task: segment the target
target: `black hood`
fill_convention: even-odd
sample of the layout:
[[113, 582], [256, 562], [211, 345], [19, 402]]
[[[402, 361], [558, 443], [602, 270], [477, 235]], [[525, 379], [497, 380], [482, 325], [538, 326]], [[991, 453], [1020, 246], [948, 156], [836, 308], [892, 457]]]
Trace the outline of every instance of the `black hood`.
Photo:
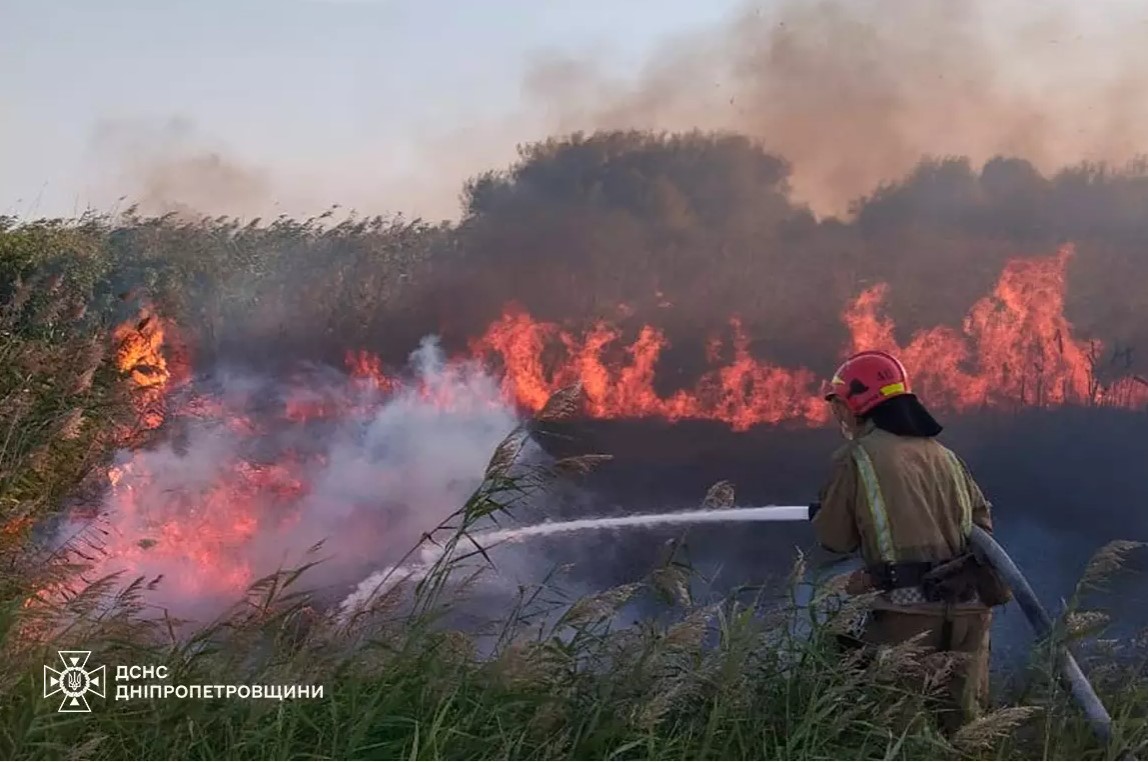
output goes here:
[[944, 429], [929, 412], [916, 395], [906, 394], [889, 399], [875, 408], [866, 416], [876, 427], [893, 434], [901, 436], [928, 438], [937, 436]]

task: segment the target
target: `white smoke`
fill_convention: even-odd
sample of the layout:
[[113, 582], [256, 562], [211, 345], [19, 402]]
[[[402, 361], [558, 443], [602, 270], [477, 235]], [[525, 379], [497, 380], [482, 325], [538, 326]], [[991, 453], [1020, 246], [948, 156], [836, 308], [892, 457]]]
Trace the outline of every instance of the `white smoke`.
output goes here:
[[[108, 533], [98, 575], [124, 571], [126, 579], [164, 577], [148, 599], [176, 616], [197, 619], [213, 616], [235, 601], [243, 589], [220, 591], [221, 578], [243, 574], [249, 581], [310, 560], [324, 560], [307, 574], [311, 586], [347, 586], [414, 547], [420, 537], [458, 509], [480, 484], [492, 451], [518, 423], [514, 410], [503, 400], [498, 383], [475, 364], [447, 363], [435, 341], [428, 338], [410, 357], [411, 378], [396, 392], [358, 389], [352, 397], [346, 376], [315, 371], [305, 377], [311, 396], [352, 399], [356, 413], [300, 425], [278, 419], [265, 427], [256, 413], [250, 417], [254, 429], [232, 414], [211, 415], [187, 423], [185, 433], [147, 451], [119, 453], [120, 479], [105, 496], [102, 515]], [[242, 400], [249, 410], [267, 402], [275, 393], [290, 394], [280, 382], [240, 373], [218, 379], [224, 409]], [[307, 551], [323, 541], [317, 557]]]

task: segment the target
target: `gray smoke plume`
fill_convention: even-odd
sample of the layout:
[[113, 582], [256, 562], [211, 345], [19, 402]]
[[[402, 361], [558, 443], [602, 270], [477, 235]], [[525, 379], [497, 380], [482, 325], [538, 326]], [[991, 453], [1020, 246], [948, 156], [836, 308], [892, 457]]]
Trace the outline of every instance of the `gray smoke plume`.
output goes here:
[[121, 195], [127, 203], [136, 205], [143, 214], [161, 215], [172, 213], [186, 217], [229, 215], [242, 216], [273, 213], [277, 204], [276, 193], [284, 190], [269, 171], [233, 155], [222, 142], [211, 138], [187, 118], [174, 118], [161, 122], [130, 120], [106, 120], [97, 125], [92, 135], [90, 149], [95, 165], [100, 170], [99, 201], [108, 205]]
[[905, 175], [923, 156], [966, 156], [978, 164], [1000, 154], [1027, 159], [1046, 172], [1085, 160], [1123, 163], [1148, 148], [1138, 128], [1148, 110], [1148, 28], [1141, 8], [1108, 3], [1102, 15], [1062, 1], [1036, 4], [1013, 0], [897, 3], [890, 0], [791, 0], [779, 3], [747, 3], [727, 24], [667, 42], [637, 77], [620, 77], [599, 67], [594, 59], [554, 53], [531, 70], [526, 79], [527, 93], [560, 132], [609, 128], [728, 130], [753, 137], [792, 163], [794, 195], [822, 213], [842, 213], [858, 198]]
[[839, 214], [878, 185], [900, 179], [925, 156], [967, 156], [976, 166], [999, 154], [1026, 159], [1047, 173], [1084, 160], [1122, 164], [1148, 149], [1140, 131], [1148, 106], [1148, 31], [1142, 9], [1132, 4], [1107, 3], [1102, 14], [1064, 0], [1036, 4], [1017, 0], [950, 2], [943, 0], [790, 0], [778, 3], [747, 2], [724, 23], [664, 41], [637, 72], [620, 71], [606, 64], [599, 51], [543, 50], [523, 66], [521, 105], [490, 114], [463, 114], [402, 144], [356, 148], [319, 144], [287, 165], [264, 166], [249, 156], [235, 155], [182, 119], [165, 126], [118, 122], [102, 126], [92, 148], [101, 158], [101, 181], [113, 196], [143, 203], [148, 210], [240, 215], [316, 214], [337, 203], [368, 213], [395, 211], [441, 219], [458, 214], [458, 187], [467, 177], [513, 160], [516, 145], [561, 133], [594, 129], [725, 130], [747, 135], [792, 163], [794, 196], [822, 214]]
[[[458, 509], [481, 481], [490, 453], [517, 424], [515, 412], [505, 404], [496, 382], [475, 365], [446, 363], [435, 341], [427, 340], [411, 357], [411, 376], [396, 393], [367, 388], [348, 393], [348, 379], [339, 372], [313, 370], [303, 376], [312, 401], [328, 395], [353, 401], [354, 411], [300, 424], [259, 408], [276, 409], [276, 395], [292, 394], [285, 382], [245, 375], [218, 375], [210, 384], [226, 412], [205, 414], [153, 449], [118, 454], [115, 482], [104, 500], [102, 522], [109, 532], [98, 574], [125, 571], [124, 584], [137, 576], [163, 578], [148, 600], [179, 617], [202, 619], [218, 614], [244, 592], [240, 584], [307, 561], [323, 559], [306, 577], [309, 588], [347, 585], [410, 549], [420, 537]], [[316, 554], [308, 550], [318, 542], [324, 543]]]

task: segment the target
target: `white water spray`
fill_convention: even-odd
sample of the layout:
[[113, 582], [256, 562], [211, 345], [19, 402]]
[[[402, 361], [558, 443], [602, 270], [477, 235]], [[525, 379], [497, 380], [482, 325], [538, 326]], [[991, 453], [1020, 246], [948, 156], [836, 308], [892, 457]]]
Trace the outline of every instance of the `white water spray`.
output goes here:
[[[583, 519], [559, 522], [548, 522], [505, 530], [490, 530], [470, 535], [478, 546], [488, 550], [495, 543], [514, 542], [529, 538], [563, 533], [640, 526], [646, 526], [757, 521], [808, 521], [810, 508], [803, 506], [765, 506], [685, 511]], [[442, 549], [432, 546], [421, 548], [418, 564], [385, 569], [368, 576], [340, 606], [342, 618], [352, 615], [385, 589], [388, 579], [417, 581], [423, 578], [441, 557]], [[474, 547], [467, 542], [461, 549], [468, 552]]]
[[584, 519], [540, 524], [512, 529], [485, 532], [474, 535], [475, 540], [486, 540], [495, 542], [514, 541], [531, 537], [586, 530], [615, 528], [620, 527], [707, 523], [720, 523], [738, 521], [803, 521], [808, 519], [808, 506], [762, 506], [716, 510], [699, 510], [653, 514], [641, 514], [618, 517]]

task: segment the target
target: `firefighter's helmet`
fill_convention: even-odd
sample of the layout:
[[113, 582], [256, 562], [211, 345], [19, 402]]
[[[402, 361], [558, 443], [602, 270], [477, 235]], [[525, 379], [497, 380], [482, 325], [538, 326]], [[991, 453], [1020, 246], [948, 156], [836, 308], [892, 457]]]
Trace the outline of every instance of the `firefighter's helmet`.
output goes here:
[[825, 396], [825, 400], [840, 399], [855, 416], [864, 415], [883, 402], [894, 397], [911, 394], [907, 373], [901, 362], [893, 355], [880, 351], [864, 351], [851, 356], [838, 368], [828, 386]]

